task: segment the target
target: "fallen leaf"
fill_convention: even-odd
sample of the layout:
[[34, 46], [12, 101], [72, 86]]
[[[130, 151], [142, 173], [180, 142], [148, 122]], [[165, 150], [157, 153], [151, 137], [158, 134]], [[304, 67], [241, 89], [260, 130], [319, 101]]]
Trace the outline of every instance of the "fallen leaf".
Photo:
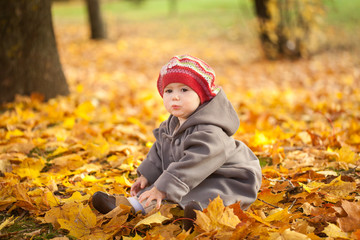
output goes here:
[[279, 209], [275, 212], [272, 214], [271, 214], [264, 219], [264, 221], [269, 222], [269, 223], [275, 221], [281, 221], [285, 223], [289, 221], [288, 220], [292, 215], [288, 212], [288, 208], [284, 208], [286, 209]]
[[74, 205], [76, 208], [71, 209], [71, 211], [69, 211], [69, 215], [66, 216], [66, 218], [62, 218], [58, 219], [57, 220], [61, 227], [62, 228], [70, 231], [69, 235], [79, 238], [90, 234], [91, 228], [95, 227], [96, 223], [96, 216], [92, 211], [88, 205], [85, 206], [81, 204]]
[[149, 225], [157, 223], [157, 224], [161, 224], [163, 221], [168, 220], [169, 220], [169, 218], [162, 216], [160, 212], [156, 212], [156, 213], [151, 215], [140, 221], [135, 225], [135, 228], [141, 225]]
[[215, 230], [224, 232], [234, 230], [240, 222], [239, 218], [235, 215], [232, 208], [223, 206], [223, 202], [219, 196], [211, 201], [207, 207], [206, 212], [196, 211], [196, 216], [195, 224], [201, 229], [205, 232], [210, 232]]
[[357, 187], [355, 182], [345, 182], [341, 180], [341, 175], [333, 180], [328, 184], [320, 186], [320, 188], [319, 188], [322, 193], [326, 195], [326, 198], [328, 201], [336, 203], [337, 201], [345, 198], [349, 196], [349, 194], [356, 191], [356, 187]]
[[339, 154], [339, 158], [338, 160], [343, 162], [355, 164], [353, 163], [356, 163], [358, 159], [359, 161], [359, 156], [354, 152], [347, 146], [343, 146], [340, 150], [335, 151]]
[[291, 229], [287, 229], [281, 233], [276, 232], [271, 234], [271, 239], [282, 240], [310, 240], [310, 238], [308, 236], [295, 231], [289, 230]]
[[79, 203], [85, 201], [89, 199], [89, 196], [87, 195], [83, 195], [79, 192], [78, 191], [74, 192], [70, 198], [67, 198], [61, 199], [62, 204], [63, 203], [68, 203], [75, 202]]
[[342, 202], [341, 200], [341, 206], [347, 214], [347, 216], [345, 217], [341, 217], [337, 219], [337, 222], [342, 231], [347, 232], [351, 232], [355, 230], [360, 229], [360, 203], [358, 202], [351, 202], [343, 200]]
[[349, 234], [345, 232], [344, 232], [337, 226], [335, 224], [329, 223], [329, 224], [323, 231], [328, 237], [335, 238], [343, 238], [347, 239], [349, 238]]
[[38, 178], [36, 177], [40, 176], [40, 171], [44, 168], [45, 164], [45, 163], [44, 159], [40, 158], [36, 159], [37, 158], [27, 158], [23, 160], [20, 165], [16, 166], [13, 167], [13, 172], [17, 174], [21, 177]]

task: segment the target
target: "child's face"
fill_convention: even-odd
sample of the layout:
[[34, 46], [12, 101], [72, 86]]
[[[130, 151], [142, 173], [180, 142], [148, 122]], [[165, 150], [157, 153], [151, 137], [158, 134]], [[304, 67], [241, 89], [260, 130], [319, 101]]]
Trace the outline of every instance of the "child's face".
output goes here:
[[186, 85], [181, 83], [169, 83], [164, 89], [163, 99], [164, 105], [167, 111], [178, 118], [181, 125], [197, 108], [200, 104], [200, 99], [196, 92]]

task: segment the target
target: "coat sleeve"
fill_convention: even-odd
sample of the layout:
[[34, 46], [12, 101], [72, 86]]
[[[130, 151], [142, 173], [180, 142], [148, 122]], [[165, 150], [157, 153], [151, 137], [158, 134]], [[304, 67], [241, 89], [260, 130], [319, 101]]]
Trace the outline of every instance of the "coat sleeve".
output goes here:
[[219, 132], [209, 130], [207, 131], [197, 131], [187, 136], [184, 141], [184, 156], [178, 161], [171, 163], [168, 167], [159, 177], [154, 184], [157, 189], [166, 193], [168, 199], [177, 202], [181, 201], [182, 197], [187, 194], [190, 190], [194, 188], [210, 175], [223, 165], [226, 160], [224, 143], [222, 142], [223, 136], [219, 136]]
[[156, 139], [155, 143], [154, 143], [146, 157], [140, 165], [137, 170], [138, 175], [140, 176], [142, 175], [148, 180], [149, 184], [153, 184], [158, 178], [162, 173], [162, 163], [160, 155], [161, 153], [161, 145], [159, 137], [159, 129], [155, 129], [154, 131], [154, 135]]

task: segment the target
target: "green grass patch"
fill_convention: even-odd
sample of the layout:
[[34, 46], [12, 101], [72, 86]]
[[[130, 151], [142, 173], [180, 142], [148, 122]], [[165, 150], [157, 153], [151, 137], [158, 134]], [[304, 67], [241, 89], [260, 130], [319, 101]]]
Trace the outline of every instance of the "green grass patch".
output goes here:
[[[250, 0], [178, 0], [177, 3], [176, 12], [172, 12], [170, 6], [170, 1], [166, 0], [146, 0], [140, 4], [135, 4], [130, 1], [103, 1], [101, 5], [102, 13], [105, 18], [112, 18], [121, 19], [127, 21], [144, 21], [175, 17], [180, 18], [199, 15], [217, 19], [226, 18], [232, 15], [237, 15], [247, 17], [253, 16], [252, 3]], [[54, 2], [52, 9], [54, 18], [58, 20], [82, 21], [87, 18], [87, 15], [85, 2], [81, 1], [72, 1], [68, 2]]]
[[[177, 0], [176, 11], [172, 12], [170, 8], [170, 0], [145, 0], [140, 4], [136, 4], [128, 0], [109, 0], [105, 1], [100, 1], [102, 13], [105, 21], [117, 25], [122, 25], [135, 23], [154, 24], [165, 22], [171, 26], [192, 26], [192, 29], [217, 29], [223, 33], [229, 29], [252, 29], [255, 33], [254, 20], [255, 15], [254, 12], [254, 0]], [[359, 29], [360, 15], [357, 10], [360, 8], [360, 1], [342, 0], [324, 0], [326, 14], [324, 18], [324, 27], [334, 27], [334, 31], [340, 31], [352, 38], [353, 33]], [[88, 21], [87, 10], [85, 1], [75, 0], [54, 2], [52, 8], [53, 16], [56, 24], [69, 23], [88, 25]]]
[[359, 9], [360, 7], [360, 1], [346, 0], [326, 0], [324, 1], [326, 8], [326, 16], [325, 21], [330, 25], [338, 26], [342, 26], [348, 29], [354, 28], [359, 28], [358, 23], [359, 25], [360, 19]]
[[[32, 218], [26, 213], [18, 217], [13, 224], [10, 224], [4, 228], [0, 232], [0, 239], [7, 239], [18, 240], [29, 239], [36, 240], [47, 239], [51, 239], [57, 237], [65, 236], [66, 232], [62, 230], [57, 230], [50, 224], [44, 224], [40, 223], [33, 218]], [[0, 224], [10, 217], [12, 216], [4, 212], [0, 212]]]
[[266, 157], [258, 156], [260, 162], [260, 166], [263, 168], [267, 166], [272, 165], [272, 158], [270, 157]]
[[[153, 19], [161, 19], [172, 15], [180, 18], [184, 16], [200, 14], [212, 18], [225, 18], [227, 15], [236, 14], [247, 19], [254, 17], [253, 4], [253, 0], [177, 0], [176, 16], [170, 10], [170, 0], [145, 0], [140, 4], [135, 4], [131, 1], [117, 0], [112, 1], [100, 1], [102, 12], [105, 17], [113, 17], [127, 20], [142, 21]], [[360, 19], [360, 14], [357, 13], [360, 6], [360, 1], [344, 0], [324, 0], [327, 15], [326, 20], [331, 24], [343, 24], [352, 26], [358, 23]], [[75, 0], [62, 2], [53, 2], [53, 14], [56, 19], [62, 19], [83, 21], [87, 19], [87, 11], [85, 2]]]

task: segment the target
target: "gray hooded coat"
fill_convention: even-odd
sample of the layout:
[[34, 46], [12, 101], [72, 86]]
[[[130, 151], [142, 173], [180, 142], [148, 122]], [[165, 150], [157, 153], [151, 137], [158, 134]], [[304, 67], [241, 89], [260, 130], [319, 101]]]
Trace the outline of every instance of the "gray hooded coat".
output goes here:
[[231, 137], [237, 130], [239, 126], [239, 120], [233, 107], [222, 90], [210, 101], [203, 104], [176, 130], [178, 119], [172, 115], [157, 128], [154, 132], [156, 140], [145, 159], [138, 168], [138, 174], [144, 176], [152, 187], [154, 186], [159, 190], [166, 193], [166, 199], [176, 202], [183, 207], [191, 200], [199, 201], [206, 208], [210, 201], [219, 195], [226, 206], [239, 201], [242, 209], [247, 209], [256, 199], [261, 183], [261, 170], [258, 159], [245, 144]]

